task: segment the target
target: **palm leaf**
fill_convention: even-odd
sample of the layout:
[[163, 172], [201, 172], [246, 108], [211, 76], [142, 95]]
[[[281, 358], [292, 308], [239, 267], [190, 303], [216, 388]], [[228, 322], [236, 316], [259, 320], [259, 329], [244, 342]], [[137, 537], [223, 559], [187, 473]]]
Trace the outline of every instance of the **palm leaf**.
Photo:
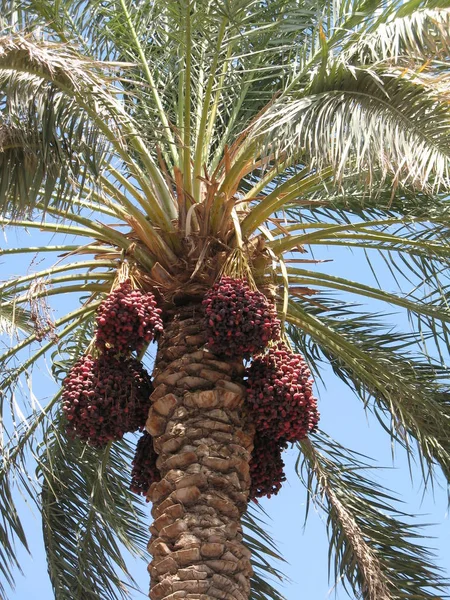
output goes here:
[[5, 334], [9, 335], [11, 338], [20, 331], [27, 332], [31, 332], [33, 328], [31, 322], [31, 316], [30, 312], [17, 305], [9, 300], [4, 300], [4, 297], [0, 296], [0, 300], [3, 300], [0, 304], [0, 335]]
[[356, 36], [349, 42], [345, 52], [345, 60], [354, 61], [360, 64], [374, 63], [391, 59], [397, 61], [406, 59], [416, 59], [421, 65], [424, 59], [433, 59], [447, 56], [450, 42], [450, 12], [448, 7], [434, 9], [426, 7], [420, 8], [406, 14], [405, 8], [401, 5], [397, 14], [391, 14], [388, 20], [383, 22], [377, 21], [369, 30]]
[[[260, 140], [266, 154], [270, 151], [280, 155], [292, 154], [304, 147], [319, 171], [326, 166], [333, 166], [336, 180], [341, 183], [345, 173], [367, 172], [369, 185], [390, 175], [397, 182], [421, 189], [429, 187], [434, 190], [447, 187], [449, 180], [449, 159], [448, 148], [449, 122], [446, 108], [429, 110], [437, 105], [436, 87], [422, 83], [412, 72], [404, 71], [401, 78], [398, 70], [369, 67], [354, 67], [335, 62], [325, 74], [319, 70], [308, 86], [296, 98], [294, 94], [275, 102], [254, 126], [251, 137]], [[442, 80], [443, 94], [448, 84]]]
[[[122, 104], [117, 98], [117, 91], [104, 74], [100, 74], [101, 70], [108, 72], [116, 70], [119, 65], [108, 63], [102, 63], [84, 58], [58, 44], [46, 42], [33, 42], [29, 39], [19, 36], [3, 38], [0, 42], [0, 77], [9, 87], [14, 86], [18, 91], [18, 109], [23, 112], [28, 107], [27, 100], [31, 92], [45, 84], [69, 103], [69, 109], [61, 111], [59, 124], [71, 139], [73, 126], [72, 114], [81, 113], [87, 116], [80, 123], [89, 122], [90, 130], [100, 137], [104, 144], [108, 144], [108, 152], [113, 152], [126, 163], [146, 194], [149, 208], [158, 223], [171, 230], [169, 216], [175, 216], [174, 202], [165, 182], [136, 127], [132, 118], [128, 116]], [[152, 178], [152, 183], [136, 161], [132, 157], [130, 153], [137, 153], [141, 162], [149, 172]], [[84, 161], [89, 167], [89, 172], [96, 176], [98, 169], [93, 169], [96, 163], [89, 158]], [[59, 179], [55, 179], [49, 182], [46, 198], [50, 195]], [[6, 209], [11, 209], [13, 205], [6, 203], [11, 201], [6, 195], [2, 202]], [[42, 126], [42, 106], [39, 106], [38, 131]], [[64, 128], [65, 123], [61, 119], [69, 118], [69, 127]], [[35, 198], [42, 183], [40, 180], [36, 186]], [[26, 205], [27, 199], [23, 198], [22, 204]], [[87, 142], [86, 149], [90, 148]]]
[[[76, 86], [76, 61], [78, 65], [78, 76], [86, 63], [68, 54], [61, 53], [60, 60], [52, 63], [27, 40], [20, 39], [14, 44], [3, 39], [0, 52], [0, 102], [3, 110], [0, 125], [0, 168], [2, 175], [1, 198], [2, 214], [7, 213], [14, 217], [30, 214], [40, 198], [48, 205], [54, 192], [54, 198], [63, 209], [69, 205], [72, 196], [76, 190], [72, 182], [99, 174], [105, 151], [105, 140], [76, 100], [63, 94], [54, 83], [56, 74], [66, 67], [66, 73], [60, 82], [72, 89]], [[75, 68], [72, 76], [67, 73], [67, 64], [70, 60]]]
[[370, 465], [363, 461], [361, 456], [346, 449], [323, 433], [318, 433], [299, 443], [300, 454], [297, 463], [297, 471], [308, 491], [308, 496], [327, 516], [327, 525], [330, 544], [329, 567], [334, 569], [334, 579], [342, 581], [346, 591], [366, 600], [423, 599], [441, 598], [448, 589], [448, 581], [434, 565], [432, 552], [424, 547], [422, 540], [424, 536], [420, 527], [409, 524], [410, 516], [394, 506], [399, 502], [391, 493], [369, 477]]
[[[28, 551], [27, 538], [14, 503], [13, 486], [10, 481], [4, 474], [3, 464], [0, 473], [0, 504], [1, 510], [0, 533], [0, 542], [1, 546], [0, 555], [0, 572], [2, 576], [0, 583], [0, 597], [6, 597], [5, 585], [12, 587], [14, 584], [14, 572], [20, 569], [20, 562], [16, 554], [16, 547], [14, 542], [17, 541]], [[2, 447], [3, 462], [5, 460]]]
[[[27, 537], [14, 501], [17, 491], [34, 503], [39, 494], [37, 481], [29, 476], [29, 467], [30, 457], [38, 457], [38, 446], [49, 427], [53, 422], [55, 408], [60, 399], [61, 391], [57, 392], [44, 407], [34, 397], [30, 379], [28, 375], [28, 389], [24, 392], [27, 397], [26, 408], [20, 408], [15, 396], [18, 377], [36, 362], [36, 355], [21, 364], [14, 373], [6, 370], [7, 376], [2, 382], [2, 398], [7, 397], [14, 411], [10, 420], [7, 415], [2, 416], [0, 429], [1, 437], [2, 462], [0, 468], [0, 512], [2, 519], [0, 526], [0, 539], [4, 550], [0, 554], [0, 571], [11, 588], [14, 584], [14, 567], [20, 570], [20, 564], [16, 552], [16, 542], [28, 550]], [[92, 317], [87, 319], [84, 314], [82, 324], [75, 323], [77, 330], [66, 338], [62, 335], [58, 358], [53, 367], [66, 374], [70, 365], [84, 350], [92, 338]], [[31, 411], [27, 418], [22, 417], [24, 409], [29, 411], [31, 403]], [[44, 347], [44, 352], [54, 348], [53, 342]], [[0, 593], [4, 593], [4, 589], [0, 584]], [[35, 354], [41, 356], [42, 349]]]
[[[2, 519], [0, 526], [0, 538], [2, 549], [0, 553], [0, 571], [9, 587], [14, 588], [14, 575], [16, 570], [22, 573], [20, 561], [17, 555], [17, 544], [29, 552], [26, 530], [23, 526], [17, 509], [15, 498], [18, 493], [35, 503], [39, 493], [36, 481], [29, 476], [29, 459], [36, 450], [38, 442], [46, 428], [46, 421], [51, 418], [52, 410], [61, 397], [59, 392], [43, 407], [36, 408], [30, 417], [20, 423], [15, 422], [14, 430], [10, 435], [5, 427], [1, 427], [1, 443], [2, 463], [0, 469], [0, 512]], [[0, 596], [6, 598], [6, 591], [0, 581]]]
[[[144, 512], [129, 489], [128, 474], [132, 460], [133, 450], [125, 441], [98, 451], [78, 442], [66, 438], [63, 425], [58, 416], [47, 431], [39, 456], [38, 477], [42, 479], [42, 491], [41, 496], [44, 539], [47, 555], [49, 572], [56, 600], [62, 600], [77, 597], [89, 599], [113, 599], [126, 597], [133, 582], [128, 572], [119, 542], [134, 555], [143, 556], [147, 537], [145, 533]], [[117, 566], [127, 579], [127, 585], [116, 571]], [[96, 556], [100, 550], [103, 558], [99, 561]]]
[[[357, 209], [357, 198], [354, 206], [359, 219], [349, 210], [325, 204], [316, 209], [307, 207], [301, 211], [294, 207], [289, 209], [290, 221], [279, 227], [275, 222], [273, 241], [267, 242], [267, 246], [278, 256], [284, 256], [291, 263], [297, 262], [300, 267], [288, 267], [289, 279], [293, 285], [303, 284], [313, 288], [323, 287], [366, 297], [406, 309], [415, 329], [432, 332], [437, 351], [443, 353], [447, 342], [448, 270], [447, 242], [448, 234], [448, 209], [444, 201], [440, 206], [437, 202], [432, 209], [427, 202], [422, 206], [411, 207], [413, 215], [400, 215], [392, 210], [384, 211], [382, 206]], [[301, 254], [289, 255], [289, 251], [307, 248], [315, 254], [317, 246], [321, 246], [328, 257], [329, 250], [323, 246], [334, 247], [353, 252], [358, 251], [357, 256], [366, 261], [379, 288], [353, 281], [345, 277], [323, 273], [318, 269], [313, 271], [301, 267], [305, 259]], [[382, 284], [377, 274], [381, 258], [392, 276], [393, 292], [386, 292], [388, 285], [385, 276]]]
[[450, 447], [448, 443], [448, 431], [450, 416], [447, 394], [448, 383], [446, 369], [428, 357], [410, 350], [415, 338], [410, 335], [370, 335], [356, 328], [353, 320], [339, 321], [330, 316], [317, 317], [307, 313], [299, 302], [291, 303], [287, 319], [294, 327], [289, 331], [295, 343], [299, 341], [299, 347], [305, 347], [304, 335], [310, 337], [316, 344], [312, 352], [316, 357], [321, 354], [328, 360], [336, 374], [352, 387], [363, 401], [365, 407], [372, 407], [382, 426], [389, 432], [393, 439], [399, 442], [412, 454], [411, 440], [416, 440], [426, 483], [437, 462], [440, 466], [446, 478], [450, 480]]
[[253, 554], [251, 559], [253, 570], [253, 575], [251, 579], [251, 587], [250, 600], [262, 600], [266, 599], [275, 600], [285, 600], [284, 596], [272, 585], [271, 581], [283, 582], [284, 576], [282, 572], [277, 568], [272, 565], [274, 561], [283, 561], [283, 559], [277, 550], [274, 542], [267, 531], [267, 524], [263, 517], [263, 510], [256, 504], [250, 503], [248, 508], [242, 519], [242, 523], [244, 528], [244, 542]]

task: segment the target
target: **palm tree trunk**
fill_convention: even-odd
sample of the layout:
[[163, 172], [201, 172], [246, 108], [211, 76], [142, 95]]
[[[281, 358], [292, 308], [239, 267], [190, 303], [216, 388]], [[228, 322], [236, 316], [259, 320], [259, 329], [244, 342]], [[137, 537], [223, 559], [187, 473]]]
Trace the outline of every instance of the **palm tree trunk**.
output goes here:
[[247, 506], [250, 482], [249, 461], [253, 443], [253, 433], [243, 410], [244, 389], [242, 385], [243, 364], [234, 362], [225, 362], [203, 348], [205, 341], [200, 306], [196, 304], [180, 308], [171, 314], [162, 337], [156, 359], [152, 405], [146, 427], [154, 437], [154, 446], [159, 455], [157, 464], [161, 474], [161, 481], [150, 486], [148, 498], [153, 504], [152, 511], [154, 521], [150, 529], [152, 536], [148, 547], [153, 557], [149, 567], [151, 577], [150, 600], [248, 600], [251, 574], [250, 553], [243, 543], [240, 519]]

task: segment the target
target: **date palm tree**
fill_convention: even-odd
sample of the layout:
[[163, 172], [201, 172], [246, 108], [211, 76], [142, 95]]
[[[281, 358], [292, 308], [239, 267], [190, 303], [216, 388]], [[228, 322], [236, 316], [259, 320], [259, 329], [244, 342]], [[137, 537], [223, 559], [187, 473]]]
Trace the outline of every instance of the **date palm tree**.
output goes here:
[[[15, 547], [28, 545], [13, 492], [16, 487], [40, 508], [50, 577], [56, 599], [114, 599], [128, 595], [123, 547], [138, 555], [147, 542], [145, 510], [128, 488], [133, 449], [129, 439], [97, 449], [67, 436], [59, 391], [45, 406], [34, 397], [30, 371], [46, 357], [58, 386], [93, 340], [96, 310], [127, 267], [140, 287], [156, 293], [165, 317], [153, 371], [154, 390], [147, 428], [153, 437], [161, 480], [148, 490], [152, 504], [150, 590], [151, 600], [283, 598], [265, 577], [279, 572], [270, 563], [276, 553], [248, 499], [253, 435], [245, 402], [243, 362], [208, 351], [201, 301], [223, 273], [249, 279], [276, 303], [284, 339], [303, 355], [317, 378], [326, 364], [353, 390], [394, 441], [419, 458], [426, 483], [437, 470], [450, 477], [450, 412], [446, 358], [449, 342], [448, 282], [450, 218], [447, 201], [450, 160], [449, 72], [450, 16], [449, 2], [360, 0], [328, 2], [317, 0], [2, 0], [0, 52], [0, 207], [4, 230], [39, 230], [43, 245], [2, 249], [5, 261], [21, 255], [58, 256], [53, 265], [1, 282], [1, 325], [10, 342], [1, 357], [2, 460], [0, 474], [0, 573], [9, 586], [20, 563]], [[394, 505], [390, 494], [372, 480], [361, 458], [319, 430], [298, 442], [298, 471], [310, 495], [328, 515], [330, 550], [337, 576], [351, 593], [368, 600], [441, 598], [447, 581], [416, 537], [417, 530]], [[374, 257], [381, 256], [399, 285], [394, 292], [357, 280], [360, 274], [350, 271], [346, 277], [325, 272], [322, 262], [332, 254], [339, 262], [345, 250], [362, 251], [376, 276]], [[365, 312], [354, 299], [371, 299], [406, 312], [412, 327], [407, 333], [391, 330], [380, 313]], [[62, 298], [70, 310], [53, 321], [49, 307], [53, 296]]]

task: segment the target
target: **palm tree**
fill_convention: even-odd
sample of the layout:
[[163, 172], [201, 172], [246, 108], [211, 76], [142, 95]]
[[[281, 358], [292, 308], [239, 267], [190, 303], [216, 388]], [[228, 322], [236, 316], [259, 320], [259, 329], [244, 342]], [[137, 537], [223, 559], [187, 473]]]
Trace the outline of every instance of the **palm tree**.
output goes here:
[[[56, 599], [112, 599], [128, 595], [119, 572], [128, 573], [120, 548], [139, 554], [147, 541], [144, 508], [128, 488], [133, 448], [123, 439], [100, 449], [68, 436], [59, 392], [43, 407], [31, 393], [30, 371], [46, 355], [59, 385], [77, 360], [91, 351], [98, 306], [127, 276], [139, 290], [156, 295], [165, 326], [158, 342], [147, 431], [152, 434], [159, 476], [147, 493], [152, 502], [151, 599], [282, 599], [265, 575], [278, 573], [269, 560], [277, 554], [248, 500], [255, 419], [246, 402], [244, 361], [209, 349], [202, 301], [223, 275], [244, 280], [276, 304], [284, 342], [303, 355], [317, 378], [327, 362], [375, 415], [394, 441], [419, 458], [425, 483], [439, 470], [450, 477], [450, 414], [446, 361], [450, 316], [447, 304], [450, 220], [446, 197], [449, 188], [450, 144], [449, 80], [450, 12], [447, 2], [358, 0], [352, 2], [215, 0], [2, 0], [0, 52], [0, 222], [6, 229], [40, 230], [43, 246], [3, 249], [3, 257], [54, 252], [59, 259], [49, 267], [1, 283], [1, 325], [12, 341], [2, 355], [2, 464], [0, 474], [0, 569], [5, 582], [13, 584], [17, 544], [28, 545], [12, 492], [16, 486], [41, 509], [49, 572]], [[362, 459], [319, 430], [298, 439], [298, 469], [310, 495], [328, 514], [329, 538], [336, 571], [351, 593], [368, 600], [440, 598], [447, 583], [403, 513], [396, 509], [388, 492], [371, 480]], [[399, 284], [395, 293], [359, 281], [357, 272], [347, 278], [322, 272], [324, 247], [364, 251], [369, 269], [380, 254]], [[354, 295], [407, 311], [412, 329], [405, 334], [388, 328], [380, 315], [362, 311]], [[81, 300], [74, 309], [53, 321], [47, 304], [53, 295]]]

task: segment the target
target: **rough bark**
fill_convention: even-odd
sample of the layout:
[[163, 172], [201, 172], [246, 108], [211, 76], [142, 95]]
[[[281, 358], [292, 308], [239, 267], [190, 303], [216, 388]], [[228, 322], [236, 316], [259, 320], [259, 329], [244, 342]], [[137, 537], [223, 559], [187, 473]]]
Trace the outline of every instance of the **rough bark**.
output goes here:
[[253, 442], [253, 433], [246, 421], [243, 407], [244, 391], [242, 384], [243, 363], [224, 362], [203, 348], [206, 339], [202, 330], [200, 306], [181, 307], [169, 318], [159, 345], [155, 366], [152, 405], [146, 427], [154, 437], [154, 446], [159, 455], [157, 465], [161, 473], [161, 482], [152, 484], [147, 497], [153, 503], [151, 533], [149, 548], [153, 558], [149, 566], [151, 600], [248, 600], [251, 574], [250, 551], [243, 545], [240, 518], [246, 509], [250, 482], [249, 463]]

